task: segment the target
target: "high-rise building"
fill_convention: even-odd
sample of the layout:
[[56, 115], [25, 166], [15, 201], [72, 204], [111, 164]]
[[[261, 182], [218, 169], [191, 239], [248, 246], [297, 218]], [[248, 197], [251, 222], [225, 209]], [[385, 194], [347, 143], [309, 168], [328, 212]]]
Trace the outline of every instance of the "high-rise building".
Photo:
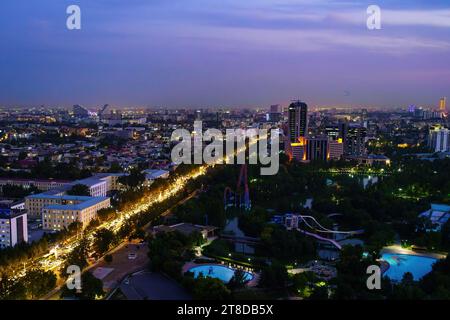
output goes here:
[[274, 104], [276, 105], [271, 105], [270, 108], [270, 113], [281, 113], [282, 111], [282, 109], [280, 105], [278, 104]]
[[277, 122], [279, 122], [282, 118], [282, 109], [280, 105], [276, 104], [277, 105], [272, 105], [270, 106], [270, 110], [268, 114], [268, 121]]
[[446, 110], [446, 97], [444, 97], [440, 99], [439, 109], [441, 112], [445, 112]]
[[306, 138], [306, 147], [305, 160], [308, 161], [327, 161], [328, 157], [328, 137], [326, 136], [322, 136], [318, 137], [310, 137]]
[[365, 143], [365, 139], [367, 134], [367, 130], [364, 126], [355, 124], [345, 125], [347, 124], [343, 125], [344, 131], [343, 129], [344, 154], [348, 156], [361, 156], [366, 154]]
[[307, 122], [308, 108], [306, 103], [299, 101], [297, 101], [290, 104], [288, 110], [289, 139], [293, 143], [298, 142], [300, 137], [306, 137], [308, 128]]
[[337, 160], [341, 159], [344, 153], [344, 148], [343, 139], [341, 138], [336, 139], [338, 140], [330, 140], [328, 144], [328, 158], [332, 160]]
[[445, 152], [450, 151], [450, 130], [439, 126], [436, 126], [431, 128], [429, 134], [428, 140], [428, 144], [431, 150], [435, 152]]
[[306, 149], [305, 151], [306, 145], [306, 138], [304, 137], [299, 137], [297, 142], [290, 142], [289, 146], [289, 150], [292, 157], [294, 159], [298, 161], [306, 160]]
[[336, 140], [341, 137], [342, 137], [341, 134], [340, 127], [337, 125], [330, 125], [325, 127], [325, 133], [332, 141]]

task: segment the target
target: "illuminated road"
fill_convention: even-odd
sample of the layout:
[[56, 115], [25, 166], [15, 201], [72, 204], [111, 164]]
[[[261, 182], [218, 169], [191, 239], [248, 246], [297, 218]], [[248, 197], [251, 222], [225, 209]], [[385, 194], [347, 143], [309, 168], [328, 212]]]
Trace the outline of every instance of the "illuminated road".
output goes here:
[[[188, 175], [181, 177], [174, 181], [167, 189], [164, 193], [160, 193], [155, 197], [154, 193], [144, 197], [130, 208], [126, 211], [122, 211], [119, 217], [113, 220], [104, 223], [100, 225], [94, 230], [87, 235], [89, 242], [93, 240], [96, 230], [104, 228], [117, 232], [130, 217], [144, 211], [148, 210], [153, 205], [164, 201], [180, 193], [186, 185], [187, 182], [191, 179], [195, 179], [200, 176], [205, 174], [207, 167], [203, 166]], [[64, 246], [53, 250], [42, 258], [38, 260], [38, 266], [46, 270], [58, 270], [64, 263], [64, 257], [69, 253], [80, 243], [76, 236], [70, 240], [65, 242]]]
[[[236, 154], [245, 151], [245, 146], [237, 150], [231, 155], [229, 154], [211, 164], [205, 164], [201, 166], [188, 175], [180, 177], [173, 182], [164, 192], [160, 192], [158, 195], [152, 194], [145, 196], [139, 201], [127, 210], [120, 213], [120, 217], [104, 223], [100, 225], [95, 229], [88, 233], [87, 238], [92, 243], [96, 230], [104, 228], [117, 232], [130, 217], [139, 213], [147, 210], [153, 205], [164, 201], [180, 193], [185, 187], [189, 180], [197, 178], [206, 174], [208, 168], [213, 167], [217, 164], [225, 162], [226, 163]], [[81, 241], [75, 236], [67, 240], [65, 240], [63, 244], [59, 244], [48, 253], [24, 265], [24, 269], [14, 274], [13, 279], [26, 275], [26, 269], [36, 268], [37, 267], [47, 271], [55, 271], [60, 269], [65, 263], [65, 258]], [[252, 141], [256, 143], [262, 138], [268, 138], [264, 136]]]

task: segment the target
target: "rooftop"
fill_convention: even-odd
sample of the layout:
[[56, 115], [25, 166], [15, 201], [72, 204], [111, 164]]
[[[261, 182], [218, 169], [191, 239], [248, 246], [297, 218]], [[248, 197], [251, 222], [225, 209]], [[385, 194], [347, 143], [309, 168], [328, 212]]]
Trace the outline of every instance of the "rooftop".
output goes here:
[[[58, 200], [58, 199], [62, 200], [73, 201], [86, 201], [92, 198], [93, 197], [87, 196], [65, 195], [61, 196], [48, 194], [44, 193], [39, 193], [41, 194], [35, 194], [27, 196], [26, 198], [43, 199], [53, 199]], [[106, 198], [104, 197], [95, 197], [98, 198]]]
[[110, 198], [106, 197], [88, 197], [89, 199], [85, 201], [75, 204], [57, 204], [49, 205], [45, 207], [46, 209], [59, 210], [83, 210], [92, 206], [96, 204], [104, 201]]

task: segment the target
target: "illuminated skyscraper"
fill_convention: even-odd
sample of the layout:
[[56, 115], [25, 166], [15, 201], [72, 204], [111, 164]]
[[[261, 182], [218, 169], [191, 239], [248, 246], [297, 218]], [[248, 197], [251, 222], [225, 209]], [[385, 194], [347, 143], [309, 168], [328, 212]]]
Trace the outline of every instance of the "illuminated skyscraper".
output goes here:
[[346, 127], [344, 138], [344, 153], [349, 156], [361, 156], [366, 153], [365, 144], [365, 140], [367, 133], [367, 129], [360, 125], [355, 124], [351, 124]]
[[298, 142], [300, 137], [305, 137], [307, 134], [308, 125], [307, 127], [307, 118], [308, 108], [306, 103], [299, 101], [297, 101], [290, 104], [288, 111], [289, 138], [292, 143]]
[[428, 144], [430, 148], [434, 152], [445, 152], [450, 151], [450, 130], [442, 127], [441, 126], [431, 127], [429, 134], [428, 140]]
[[447, 111], [446, 110], [446, 97], [444, 97], [440, 99], [440, 105], [439, 110], [443, 112]]

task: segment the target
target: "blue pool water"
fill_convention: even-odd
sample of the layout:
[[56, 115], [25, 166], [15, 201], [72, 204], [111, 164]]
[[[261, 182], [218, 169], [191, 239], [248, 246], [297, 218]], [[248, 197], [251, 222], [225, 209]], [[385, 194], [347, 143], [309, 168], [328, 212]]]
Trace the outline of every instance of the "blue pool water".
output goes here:
[[428, 273], [432, 270], [432, 265], [438, 260], [433, 258], [420, 256], [411, 255], [403, 254], [392, 254], [384, 253], [381, 258], [389, 263], [390, 267], [385, 273], [384, 275], [395, 281], [401, 281], [403, 277], [404, 273], [409, 272], [413, 275], [414, 280], [418, 280]]
[[[194, 278], [198, 277], [201, 272], [203, 276], [207, 276], [220, 279], [227, 284], [233, 276], [235, 271], [234, 269], [225, 266], [215, 265], [199, 265], [188, 270], [194, 273]], [[253, 279], [253, 275], [249, 272], [245, 272], [245, 279], [249, 281]]]

